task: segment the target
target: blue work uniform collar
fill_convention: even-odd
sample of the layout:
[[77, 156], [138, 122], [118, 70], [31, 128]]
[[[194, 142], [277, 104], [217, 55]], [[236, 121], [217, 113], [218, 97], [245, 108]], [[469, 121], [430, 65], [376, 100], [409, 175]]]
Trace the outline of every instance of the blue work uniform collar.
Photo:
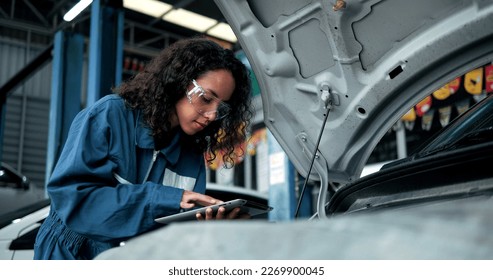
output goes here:
[[[155, 144], [154, 140], [152, 136], [152, 132], [149, 128], [144, 126], [139, 117], [137, 121], [135, 133], [136, 133], [135, 138], [136, 144], [139, 148], [146, 149], [155, 149]], [[164, 148], [159, 151], [165, 156], [169, 163], [173, 165], [176, 164], [179, 158], [181, 150], [180, 139], [183, 132], [179, 128], [173, 136], [173, 138], [169, 144]]]

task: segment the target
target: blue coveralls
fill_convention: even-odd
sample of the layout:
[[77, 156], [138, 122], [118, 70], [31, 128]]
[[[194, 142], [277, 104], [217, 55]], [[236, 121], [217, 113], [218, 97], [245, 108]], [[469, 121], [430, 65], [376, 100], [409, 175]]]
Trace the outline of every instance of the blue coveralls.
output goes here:
[[64, 148], [47, 186], [47, 190], [51, 200], [50, 214], [41, 226], [35, 244], [35, 259], [91, 259], [103, 251], [116, 246], [122, 241], [159, 227], [153, 219], [180, 212], [180, 202], [184, 189], [205, 193], [205, 165], [203, 155], [181, 147], [180, 139], [184, 133], [180, 130], [175, 135], [168, 146], [159, 151], [154, 151], [154, 141], [149, 129], [143, 126], [138, 110], [131, 110], [124, 105], [123, 99], [116, 95], [108, 95], [100, 100], [93, 106], [82, 111], [74, 119]]

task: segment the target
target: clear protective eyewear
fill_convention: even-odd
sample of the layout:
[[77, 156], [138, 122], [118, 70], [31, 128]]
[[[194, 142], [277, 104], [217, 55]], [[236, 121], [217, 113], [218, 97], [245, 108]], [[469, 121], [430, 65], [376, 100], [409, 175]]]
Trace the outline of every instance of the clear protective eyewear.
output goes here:
[[192, 105], [198, 113], [204, 116], [217, 120], [221, 119], [225, 117], [230, 113], [231, 109], [230, 105], [229, 105], [212, 94], [208, 93], [193, 79], [194, 88], [193, 88], [187, 93], [187, 97]]

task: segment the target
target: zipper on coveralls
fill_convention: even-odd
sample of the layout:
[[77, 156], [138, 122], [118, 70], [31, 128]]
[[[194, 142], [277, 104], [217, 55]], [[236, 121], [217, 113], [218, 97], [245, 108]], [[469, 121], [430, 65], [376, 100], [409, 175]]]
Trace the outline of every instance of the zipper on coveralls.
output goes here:
[[154, 149], [153, 154], [152, 160], [150, 164], [146, 175], [143, 181], [144, 184], [147, 180], [149, 176], [155, 161], [156, 161], [159, 151], [155, 150]]

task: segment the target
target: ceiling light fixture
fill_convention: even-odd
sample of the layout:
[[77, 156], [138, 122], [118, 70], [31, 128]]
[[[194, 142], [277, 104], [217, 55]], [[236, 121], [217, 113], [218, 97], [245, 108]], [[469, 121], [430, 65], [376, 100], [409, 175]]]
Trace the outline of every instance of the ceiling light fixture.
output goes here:
[[208, 29], [217, 24], [217, 21], [211, 18], [180, 8], [181, 9], [175, 9], [171, 11], [164, 15], [163, 19], [169, 22], [191, 29], [200, 32], [204, 32]]
[[221, 22], [209, 29], [206, 33], [209, 35], [231, 42], [237, 42], [237, 38], [234, 33], [230, 26], [230, 25]]
[[68, 22], [72, 21], [75, 17], [76, 17], [94, 1], [92, 0], [81, 0], [70, 9], [63, 17], [64, 20]]
[[159, 18], [172, 9], [173, 7], [170, 5], [160, 1], [150, 0], [124, 0], [123, 3], [124, 7], [156, 18]]
[[185, 9], [173, 9], [172, 5], [160, 1], [152, 0], [124, 0], [123, 4], [125, 8], [156, 18], [160, 18], [171, 23], [202, 33], [206, 33], [211, 36], [234, 43], [237, 39], [229, 25], [225, 23], [220, 23], [216, 20], [190, 11]]

